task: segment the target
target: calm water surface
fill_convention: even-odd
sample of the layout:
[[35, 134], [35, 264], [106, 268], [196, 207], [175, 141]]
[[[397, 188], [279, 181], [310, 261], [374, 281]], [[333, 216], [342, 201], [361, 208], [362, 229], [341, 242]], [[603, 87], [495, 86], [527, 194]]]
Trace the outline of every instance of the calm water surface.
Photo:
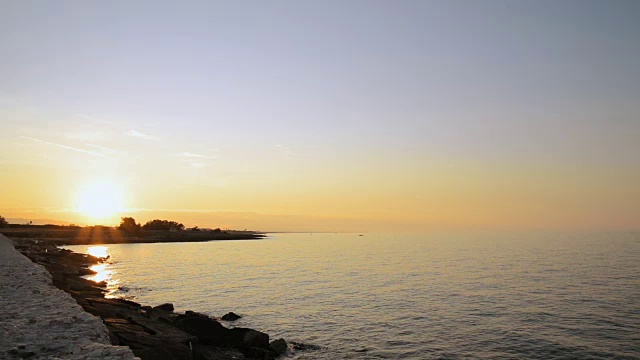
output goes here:
[[291, 358], [318, 359], [380, 359], [537, 358], [541, 359], [640, 358], [640, 233], [616, 233], [612, 234], [562, 236], [546, 234], [509, 236], [471, 235], [464, 236], [422, 235], [276, 234], [265, 240], [197, 243], [107, 245], [105, 249], [74, 246], [68, 248], [83, 252], [106, 252], [113, 260], [99, 273], [113, 285], [128, 289], [125, 295], [145, 304], [174, 303], [177, 311], [194, 310], [218, 317], [231, 310], [243, 316], [235, 325], [251, 327], [285, 339], [320, 345], [320, 351], [292, 354]]

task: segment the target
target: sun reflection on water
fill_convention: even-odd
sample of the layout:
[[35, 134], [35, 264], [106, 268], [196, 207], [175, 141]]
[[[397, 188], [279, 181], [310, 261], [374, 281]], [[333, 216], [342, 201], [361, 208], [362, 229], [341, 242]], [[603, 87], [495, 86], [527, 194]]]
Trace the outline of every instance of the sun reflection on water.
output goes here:
[[104, 246], [93, 246], [89, 247], [87, 251], [88, 251], [89, 255], [96, 257], [104, 258], [108, 256], [108, 247]]
[[[115, 273], [110, 262], [104, 262], [92, 265], [89, 269], [97, 273], [86, 277], [87, 279], [98, 283], [101, 282], [106, 282], [107, 284], [106, 288], [107, 292], [104, 297], [108, 298], [117, 297], [115, 294], [119, 288], [119, 280], [114, 278]], [[108, 255], [108, 247], [104, 246], [92, 246], [87, 249], [87, 253], [90, 255], [101, 258], [106, 259]]]
[[112, 271], [108, 269], [108, 264], [104, 263], [103, 264], [99, 264], [91, 266], [90, 268], [91, 270], [96, 272], [96, 274], [90, 277], [89, 280], [96, 282], [98, 282], [107, 281], [111, 279]]

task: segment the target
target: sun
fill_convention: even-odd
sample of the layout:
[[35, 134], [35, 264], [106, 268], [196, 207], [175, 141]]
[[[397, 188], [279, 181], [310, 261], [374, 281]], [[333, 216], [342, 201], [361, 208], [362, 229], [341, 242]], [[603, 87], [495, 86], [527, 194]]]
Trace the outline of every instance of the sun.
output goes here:
[[124, 199], [122, 190], [113, 183], [104, 181], [89, 184], [78, 191], [77, 198], [77, 211], [85, 215], [92, 221], [98, 222], [101, 221], [112, 221], [116, 219], [118, 214], [124, 210]]

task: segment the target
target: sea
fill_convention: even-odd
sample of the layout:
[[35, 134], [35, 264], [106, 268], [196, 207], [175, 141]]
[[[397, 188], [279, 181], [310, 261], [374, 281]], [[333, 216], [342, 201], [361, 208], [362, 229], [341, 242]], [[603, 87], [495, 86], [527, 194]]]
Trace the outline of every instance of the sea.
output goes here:
[[112, 296], [129, 298], [146, 305], [172, 302], [177, 311], [193, 310], [217, 317], [231, 311], [243, 316], [240, 320], [224, 325], [248, 327], [268, 333], [272, 338], [319, 346], [317, 350], [292, 352], [287, 357], [293, 359], [640, 359], [640, 232], [580, 233], [521, 233], [513, 234], [477, 232], [473, 233], [386, 234], [302, 233], [270, 234], [263, 240], [219, 241], [189, 243], [125, 244], [94, 246], [67, 246], [74, 251], [110, 257], [110, 262], [99, 266], [95, 280], [107, 280]]

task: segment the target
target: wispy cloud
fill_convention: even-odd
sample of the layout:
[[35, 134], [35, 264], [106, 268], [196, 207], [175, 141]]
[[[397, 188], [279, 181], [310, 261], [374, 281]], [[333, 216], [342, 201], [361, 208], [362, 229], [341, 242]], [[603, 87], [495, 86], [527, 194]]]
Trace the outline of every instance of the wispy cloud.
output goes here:
[[77, 116], [83, 119], [98, 123], [113, 125], [118, 125], [119, 123], [111, 121], [104, 120], [91, 116], [83, 114], [77, 114]]
[[62, 144], [55, 143], [46, 141], [39, 139], [23, 136], [19, 137], [31, 141], [38, 143], [49, 145], [57, 147], [64, 149], [87, 154], [98, 157], [109, 158], [111, 157], [95, 151], [78, 148]]
[[108, 125], [113, 128], [122, 128], [126, 129], [127, 127], [131, 126], [129, 122], [122, 121], [104, 120], [104, 119], [89, 115], [83, 114], [75, 114], [75, 116], [86, 121], [91, 123]]
[[300, 155], [292, 150], [288, 147], [280, 144], [276, 144], [275, 147], [279, 149], [280, 149], [281, 152], [288, 156], [295, 157], [299, 157]]
[[188, 152], [183, 152], [175, 155], [185, 158], [208, 159], [213, 159], [214, 157], [201, 154], [194, 153]]
[[108, 148], [92, 144], [88, 143], [87, 143], [84, 145], [91, 147], [104, 151], [111, 153], [118, 154], [124, 154], [124, 152], [113, 149]]
[[179, 157], [182, 161], [187, 163], [194, 168], [202, 168], [207, 166], [213, 160], [219, 159], [218, 149], [215, 149], [216, 154], [212, 155], [208, 155], [190, 152], [183, 152], [175, 154], [175, 156]]
[[128, 136], [134, 137], [147, 140], [159, 140], [159, 137], [150, 135], [149, 134], [145, 134], [141, 132], [134, 130], [130, 130], [125, 133]]

